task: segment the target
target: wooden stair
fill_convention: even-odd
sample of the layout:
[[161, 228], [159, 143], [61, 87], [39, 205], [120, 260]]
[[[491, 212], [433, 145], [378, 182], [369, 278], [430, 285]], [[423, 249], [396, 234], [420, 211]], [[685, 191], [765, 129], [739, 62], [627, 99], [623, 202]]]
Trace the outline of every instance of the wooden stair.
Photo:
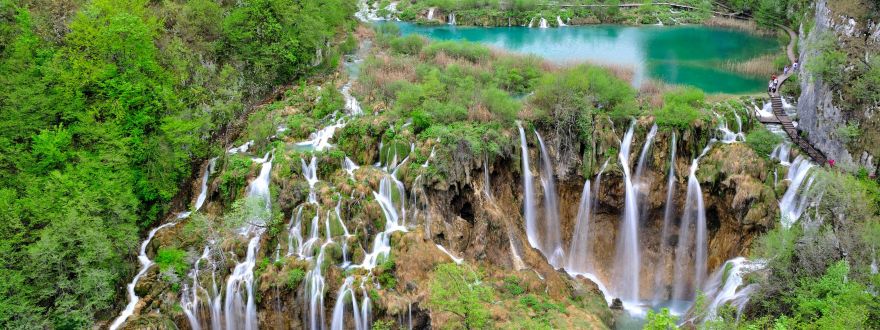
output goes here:
[[826, 157], [822, 152], [815, 148], [805, 139], [800, 136], [788, 115], [784, 112], [783, 103], [778, 93], [771, 93], [770, 95], [773, 112], [784, 130], [793, 142], [810, 157], [813, 161], [821, 166], [825, 165], [827, 161]]

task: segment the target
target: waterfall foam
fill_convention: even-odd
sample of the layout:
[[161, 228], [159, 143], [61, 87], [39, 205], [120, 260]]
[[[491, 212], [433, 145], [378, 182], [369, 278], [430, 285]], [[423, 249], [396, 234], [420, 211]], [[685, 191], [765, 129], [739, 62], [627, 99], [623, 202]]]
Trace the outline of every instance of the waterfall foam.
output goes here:
[[779, 203], [782, 224], [785, 228], [789, 228], [800, 218], [808, 204], [806, 200], [808, 196], [807, 192], [812, 184], [814, 178], [810, 175], [810, 171], [815, 165], [807, 159], [799, 155], [792, 163], [790, 167], [786, 178], [790, 183], [785, 193]]
[[560, 16], [557, 16], [556, 19], [557, 25], [558, 27], [562, 27], [567, 26], [561, 19]]
[[752, 292], [757, 289], [757, 284], [751, 284], [743, 287], [744, 281], [743, 276], [750, 272], [762, 269], [766, 266], [766, 262], [760, 260], [754, 261], [750, 261], [742, 257], [738, 257], [727, 261], [713, 273], [707, 282], [703, 290], [709, 303], [705, 310], [707, 314], [706, 319], [713, 319], [717, 317], [718, 308], [725, 304], [732, 304], [736, 309], [739, 316], [747, 303]]

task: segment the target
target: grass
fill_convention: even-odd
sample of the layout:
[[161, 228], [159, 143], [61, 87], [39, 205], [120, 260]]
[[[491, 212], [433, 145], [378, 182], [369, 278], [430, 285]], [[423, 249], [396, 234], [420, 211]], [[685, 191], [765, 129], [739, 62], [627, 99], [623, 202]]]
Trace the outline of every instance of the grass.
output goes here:
[[783, 63], [787, 62], [787, 58], [785, 54], [768, 54], [760, 56], [744, 61], [725, 61], [722, 65], [723, 68], [730, 71], [757, 77], [769, 77], [780, 72], [779, 67], [778, 69], [780, 55], [783, 60]]

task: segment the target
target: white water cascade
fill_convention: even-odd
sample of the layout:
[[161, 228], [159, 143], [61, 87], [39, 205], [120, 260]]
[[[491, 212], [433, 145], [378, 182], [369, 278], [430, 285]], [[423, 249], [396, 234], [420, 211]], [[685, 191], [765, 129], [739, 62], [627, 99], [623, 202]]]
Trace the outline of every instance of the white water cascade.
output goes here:
[[435, 244], [437, 248], [443, 252], [452, 259], [454, 263], [458, 264], [462, 264], [463, 263], [463, 259], [455, 256], [444, 247], [443, 246], [439, 244]]
[[302, 147], [311, 148], [317, 151], [322, 151], [327, 149], [332, 146], [329, 141], [334, 135], [336, 129], [343, 127], [345, 123], [342, 119], [336, 119], [334, 123], [310, 134], [309, 139], [305, 141], [297, 143], [297, 145]]
[[[660, 242], [660, 250], [662, 251], [667, 243], [667, 239], [675, 216], [675, 210], [674, 199], [676, 188], [675, 162], [677, 143], [675, 132], [672, 133], [671, 142], [669, 170], [667, 180], [667, 188], [664, 213], [664, 220], [661, 232]], [[664, 289], [663, 280], [663, 275], [668, 265], [662, 253], [656, 262], [654, 284], [654, 306], [661, 300], [668, 299], [667, 294]]]
[[545, 29], [549, 27], [548, 22], [545, 18], [541, 17], [539, 25], [539, 28]]
[[346, 305], [350, 305], [353, 317], [353, 328], [356, 330], [364, 330], [369, 329], [369, 325], [365, 322], [369, 319], [369, 315], [363, 315], [364, 310], [359, 309], [357, 299], [353, 285], [354, 279], [352, 276], [347, 276], [344, 281], [338, 292], [337, 299], [333, 311], [331, 325], [331, 330], [341, 330], [348, 329], [345, 324], [345, 311]]
[[[673, 288], [673, 298], [679, 300], [687, 300], [693, 297], [696, 289], [700, 287], [705, 277], [706, 271], [706, 256], [707, 252], [706, 221], [704, 203], [701, 188], [696, 176], [699, 158], [699, 156], [692, 161], [689, 174], [686, 200], [679, 231], [679, 243], [676, 250], [675, 271], [675, 280]], [[695, 227], [695, 234], [691, 234], [691, 226]], [[691, 251], [695, 251], [693, 261], [690, 256]], [[691, 243], [691, 236], [695, 236], [693, 245]], [[687, 282], [690, 277], [691, 281]]]
[[557, 25], [558, 27], [562, 27], [567, 26], [561, 19], [560, 16], [557, 16], [556, 19]]
[[262, 164], [259, 176], [251, 182], [246, 197], [261, 201], [265, 210], [248, 219], [248, 223], [241, 231], [242, 236], [250, 236], [245, 260], [236, 264], [227, 281], [225, 294], [224, 309], [225, 324], [227, 329], [238, 329], [243, 328], [248, 330], [257, 329], [258, 325], [254, 292], [254, 269], [261, 236], [265, 229], [264, 225], [271, 205], [269, 185], [272, 161], [270, 160]]
[[359, 103], [355, 97], [351, 95], [350, 90], [352, 86], [352, 82], [348, 82], [342, 87], [341, 92], [344, 98], [345, 102], [345, 109], [347, 114], [352, 115], [361, 115], [363, 112], [361, 107]]
[[741, 313], [748, 301], [751, 293], [758, 288], [758, 284], [750, 284], [743, 287], [744, 280], [743, 276], [750, 272], [764, 268], [766, 264], [763, 260], [750, 261], [742, 257], [737, 257], [727, 261], [711, 275], [703, 289], [709, 303], [706, 309], [707, 314], [706, 319], [713, 319], [717, 317], [718, 308], [725, 304], [730, 304], [735, 307], [737, 311], [737, 316]]
[[787, 174], [786, 179], [790, 181], [789, 185], [779, 204], [782, 225], [786, 228], [790, 228], [792, 224], [800, 218], [808, 204], [806, 200], [808, 196], [806, 192], [812, 184], [814, 178], [810, 175], [810, 171], [815, 165], [807, 159], [802, 156], [798, 156], [792, 163]]
[[624, 136], [619, 149], [618, 158], [623, 172], [625, 189], [625, 197], [624, 210], [620, 226], [617, 242], [614, 270], [616, 282], [614, 288], [616, 293], [624, 302], [634, 305], [638, 304], [639, 296], [639, 286], [640, 260], [639, 254], [638, 211], [637, 198], [630, 171], [630, 153], [635, 125], [634, 121]]
[[450, 13], [448, 16], [448, 24], [453, 26], [456, 25], [456, 18], [455, 13]]
[[534, 248], [539, 248], [540, 246], [538, 239], [538, 234], [534, 206], [534, 201], [533, 180], [529, 164], [529, 158], [527, 142], [525, 133], [521, 123], [517, 122], [520, 134], [522, 156], [521, 157], [523, 182], [524, 218], [528, 243]]
[[153, 261], [146, 255], [146, 249], [152, 239], [159, 230], [176, 224], [176, 222], [170, 222], [157, 227], [150, 231], [146, 239], [141, 243], [139, 251], [138, 260], [142, 267], [133, 279], [127, 286], [127, 292], [129, 299], [129, 301], [125, 308], [109, 327], [112, 330], [118, 329], [134, 312], [136, 306], [140, 299], [135, 292], [135, 287], [140, 278], [145, 275], [149, 268], [153, 265]]
[[590, 221], [592, 209], [591, 205], [592, 199], [590, 194], [591, 190], [590, 180], [586, 180], [584, 184], [576, 218], [576, 222], [568, 254], [568, 261], [565, 268], [568, 272], [581, 273], [587, 273], [592, 271], [590, 263], [590, 256], [585, 253], [589, 250], [589, 237]]
[[433, 20], [434, 18], [435, 9], [436, 8], [432, 7], [428, 9], [427, 15], [427, 19], [429, 20]]
[[543, 229], [544, 233], [543, 246], [542, 251], [548, 259], [549, 263], [558, 269], [562, 267], [564, 262], [564, 251], [562, 245], [560, 230], [559, 211], [553, 167], [551, 162], [541, 135], [536, 131], [534, 131], [538, 140], [542, 159], [541, 168], [541, 182], [544, 194], [544, 210], [545, 216]]
[[790, 155], [791, 145], [788, 141], [784, 141], [776, 146], [771, 153], [770, 158], [773, 159], [779, 160], [782, 165], [787, 166], [791, 166]]

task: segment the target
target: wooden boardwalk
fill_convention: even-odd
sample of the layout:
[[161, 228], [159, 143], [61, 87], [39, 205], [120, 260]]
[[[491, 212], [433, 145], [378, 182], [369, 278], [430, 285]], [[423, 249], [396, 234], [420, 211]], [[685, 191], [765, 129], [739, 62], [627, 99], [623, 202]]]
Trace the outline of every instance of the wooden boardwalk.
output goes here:
[[[795, 70], [788, 70], [790, 71], [777, 78], [779, 82], [777, 91], [769, 94], [775, 118], [765, 117], [759, 117], [759, 121], [766, 124], [780, 124], [791, 140], [794, 143], [812, 159], [817, 165], [824, 166], [827, 162], [827, 158], [822, 152], [815, 148], [804, 138], [799, 135], [791, 120], [784, 110], [782, 100], [778, 91], [787, 79], [797, 71]], [[789, 33], [791, 40], [787, 48], [787, 54], [792, 64], [796, 59], [793, 48], [794, 41], [797, 37], [796, 33], [787, 27], [780, 26]]]

